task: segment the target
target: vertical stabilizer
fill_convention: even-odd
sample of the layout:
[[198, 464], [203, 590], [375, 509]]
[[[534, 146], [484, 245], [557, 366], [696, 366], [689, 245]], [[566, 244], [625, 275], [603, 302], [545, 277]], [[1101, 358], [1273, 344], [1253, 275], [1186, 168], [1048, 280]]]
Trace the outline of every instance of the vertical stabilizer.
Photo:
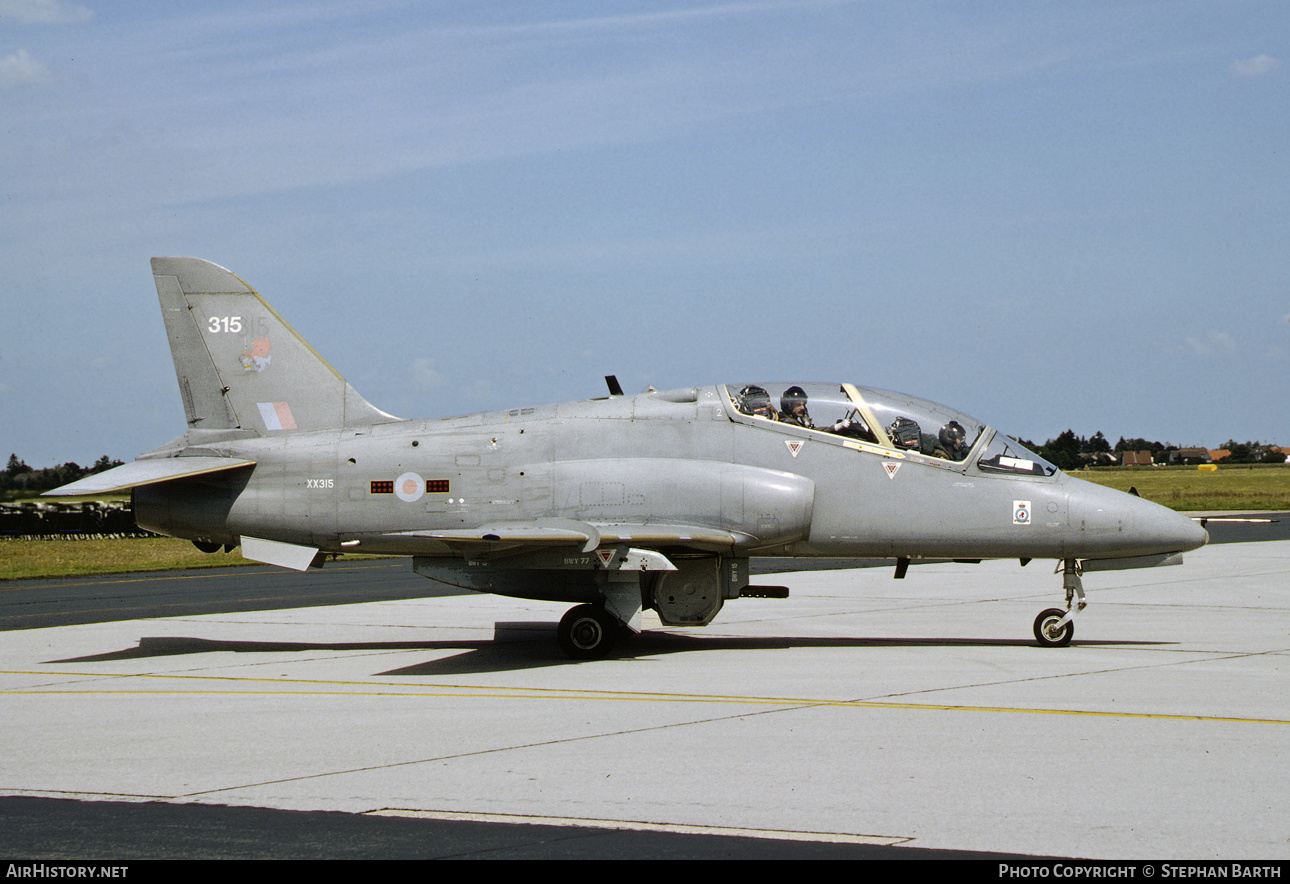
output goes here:
[[312, 430], [370, 425], [398, 420], [368, 403], [249, 286], [234, 274], [205, 260], [179, 257], [157, 257], [151, 263], [188, 424], [197, 429], [245, 429], [264, 435], [293, 430]]

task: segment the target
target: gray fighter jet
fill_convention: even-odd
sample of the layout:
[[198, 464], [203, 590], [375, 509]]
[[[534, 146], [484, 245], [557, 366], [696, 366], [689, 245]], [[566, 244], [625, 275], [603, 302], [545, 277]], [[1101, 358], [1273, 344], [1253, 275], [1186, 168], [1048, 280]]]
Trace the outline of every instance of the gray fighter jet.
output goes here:
[[559, 623], [559, 644], [575, 660], [601, 657], [623, 629], [640, 631], [642, 610], [652, 610], [665, 626], [706, 626], [731, 599], [786, 595], [783, 588], [750, 585], [750, 557], [895, 558], [898, 578], [914, 559], [1046, 558], [1060, 561], [1067, 604], [1040, 612], [1032, 630], [1041, 646], [1067, 645], [1084, 602], [1081, 571], [1171, 564], [1208, 540], [1203, 527], [1164, 507], [1067, 476], [1009, 437], [956, 410], [913, 397], [845, 383], [800, 383], [745, 379], [733, 384], [624, 395], [612, 377], [607, 398], [433, 420], [399, 420], [368, 403], [245, 282], [220, 266], [192, 258], [153, 258], [152, 266], [188, 424], [188, 432], [126, 464], [49, 493], [77, 495], [132, 489], [136, 519], [145, 530], [190, 539], [203, 551], [240, 547], [245, 558], [303, 571], [341, 553], [410, 555], [415, 573], [457, 587], [515, 597], [577, 603]]

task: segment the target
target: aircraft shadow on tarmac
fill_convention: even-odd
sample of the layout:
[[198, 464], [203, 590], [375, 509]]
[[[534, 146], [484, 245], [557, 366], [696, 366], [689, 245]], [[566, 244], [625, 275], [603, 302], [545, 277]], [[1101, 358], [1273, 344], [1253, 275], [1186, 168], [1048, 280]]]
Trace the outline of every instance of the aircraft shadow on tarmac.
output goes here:
[[[281, 653], [332, 651], [457, 651], [455, 655], [373, 674], [377, 676], [425, 676], [527, 670], [548, 666], [584, 665], [567, 660], [551, 640], [555, 625], [547, 622], [498, 622], [493, 640], [452, 640], [353, 642], [230, 641], [178, 636], [142, 637], [136, 647], [102, 654], [46, 661], [50, 664], [87, 663], [210, 653]], [[610, 659], [627, 659], [665, 654], [726, 650], [766, 651], [801, 648], [996, 647], [1030, 647], [1052, 653], [1025, 639], [930, 637], [809, 637], [796, 636], [749, 637], [646, 632], [620, 639]], [[1074, 641], [1072, 645], [1134, 647], [1170, 645], [1161, 641]]]

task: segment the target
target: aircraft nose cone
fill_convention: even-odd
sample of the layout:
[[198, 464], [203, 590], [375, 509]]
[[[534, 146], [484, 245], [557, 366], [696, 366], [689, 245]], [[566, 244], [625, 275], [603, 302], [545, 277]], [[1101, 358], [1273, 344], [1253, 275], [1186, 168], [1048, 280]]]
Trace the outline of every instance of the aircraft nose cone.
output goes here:
[[1098, 486], [1082, 483], [1071, 491], [1070, 500], [1072, 523], [1079, 531], [1088, 555], [1139, 556], [1190, 551], [1208, 543], [1208, 533], [1195, 521], [1184, 515], [1141, 498]]
[[1205, 545], [1209, 539], [1208, 533], [1196, 520], [1163, 507], [1157, 507], [1158, 511], [1143, 520], [1147, 523], [1145, 532], [1156, 539], [1163, 546], [1168, 547], [1168, 551], [1190, 551]]

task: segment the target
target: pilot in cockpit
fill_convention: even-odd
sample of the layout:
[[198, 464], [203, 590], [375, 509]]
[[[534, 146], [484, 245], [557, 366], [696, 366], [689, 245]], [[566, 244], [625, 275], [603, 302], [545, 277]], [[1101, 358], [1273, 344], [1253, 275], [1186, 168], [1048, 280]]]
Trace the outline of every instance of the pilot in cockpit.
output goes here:
[[966, 443], [966, 431], [958, 421], [952, 420], [939, 431], [938, 442], [933, 452], [933, 456], [956, 461], [961, 461], [967, 456], [969, 447]]
[[815, 429], [807, 408], [808, 396], [801, 386], [792, 386], [785, 391], [780, 400], [781, 411], [780, 420], [785, 423], [811, 429]]

